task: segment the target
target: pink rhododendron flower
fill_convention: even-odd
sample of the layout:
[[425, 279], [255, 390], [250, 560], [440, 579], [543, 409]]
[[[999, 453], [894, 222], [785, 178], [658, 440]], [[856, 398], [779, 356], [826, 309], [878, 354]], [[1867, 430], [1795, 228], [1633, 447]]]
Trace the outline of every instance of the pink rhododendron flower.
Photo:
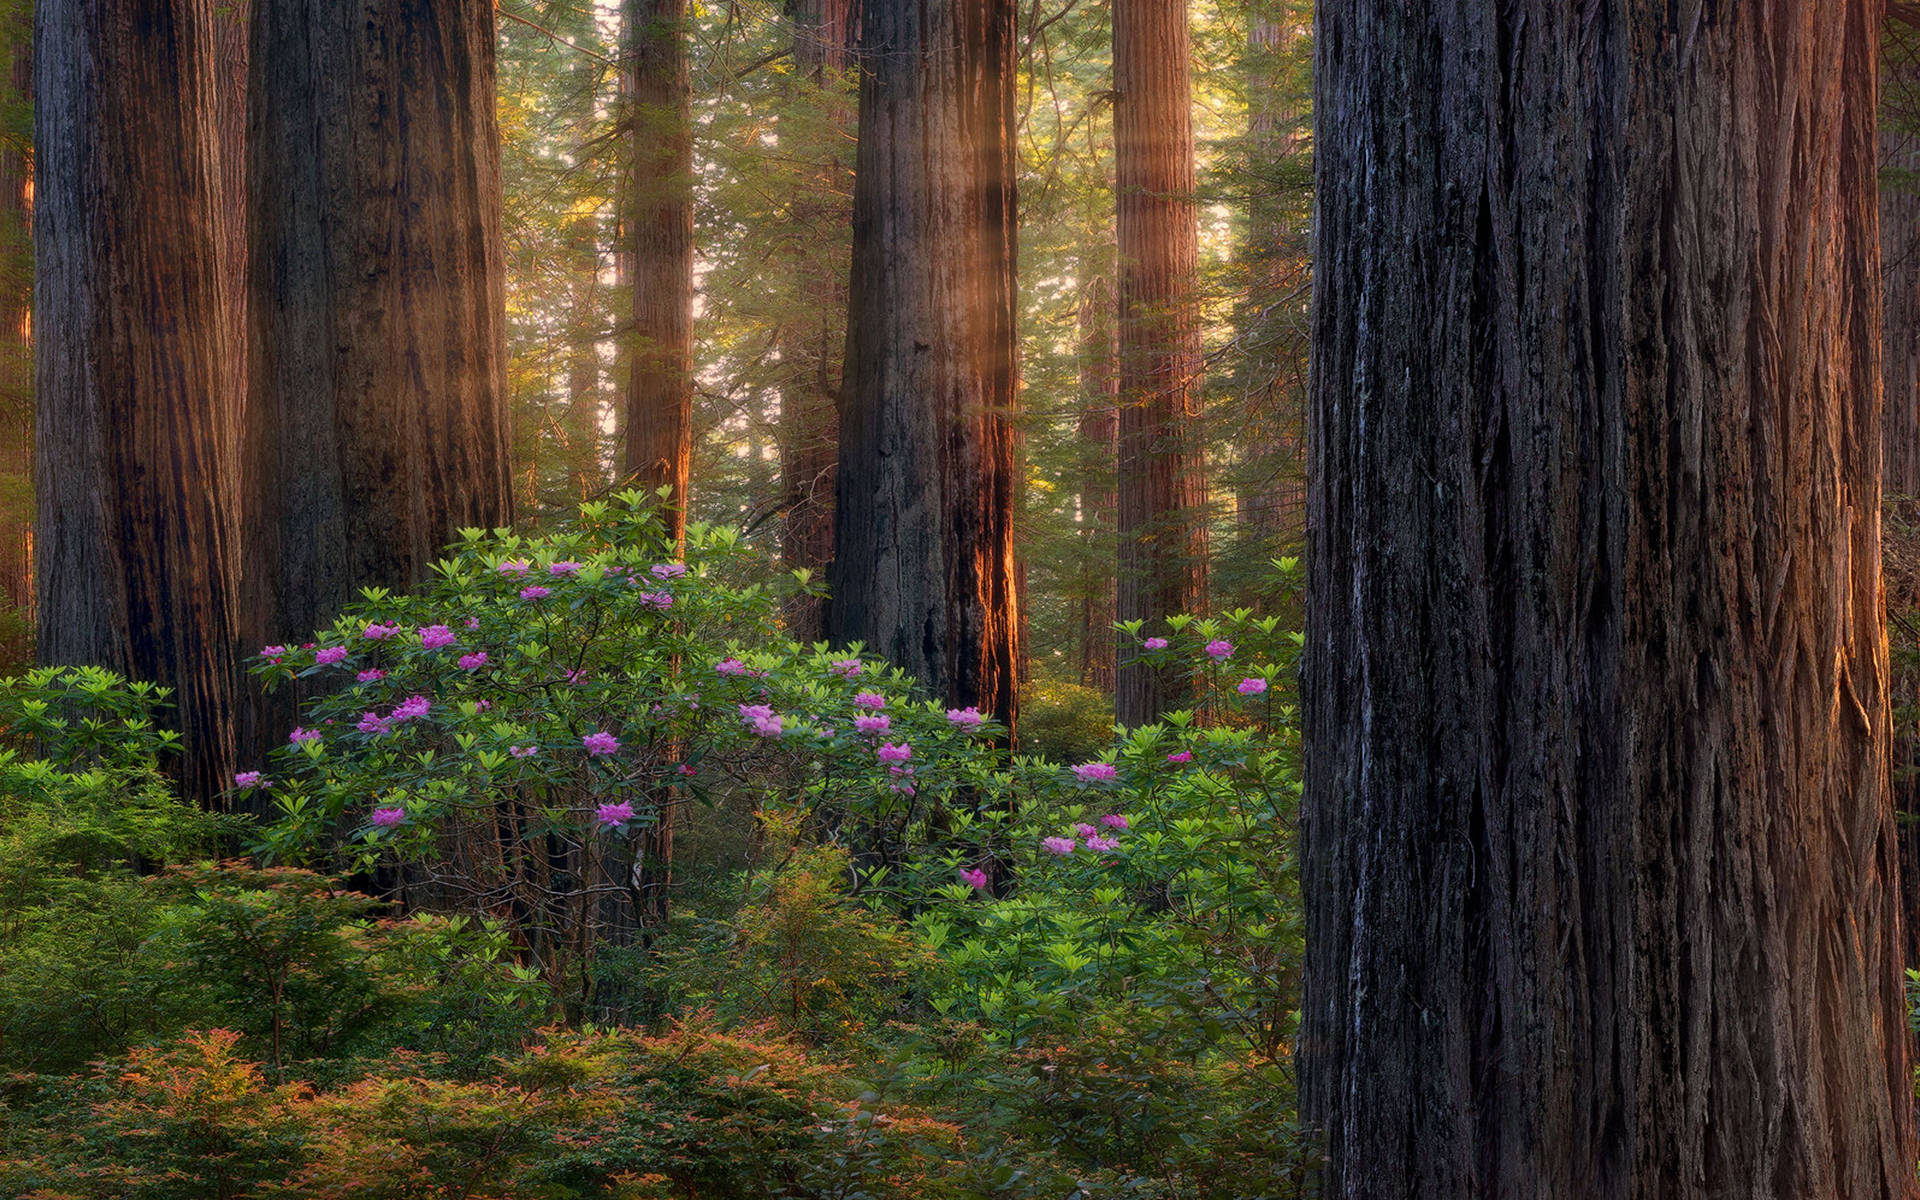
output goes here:
[[488, 654], [483, 651], [460, 656], [457, 660], [457, 665], [460, 669], [470, 671], [476, 670], [486, 665], [488, 661]]
[[551, 576], [568, 576], [576, 574], [581, 568], [581, 564], [577, 562], [566, 560], [552, 562], [548, 569]]
[[1268, 683], [1263, 677], [1246, 677], [1238, 684], [1237, 691], [1242, 695], [1250, 696], [1264, 694], [1268, 689]]
[[1144, 648], [1151, 651], [1166, 650], [1169, 645], [1169, 640], [1164, 637], [1148, 637], [1143, 641]]
[[539, 585], [532, 585], [522, 589], [519, 594], [522, 599], [535, 600], [544, 598], [551, 594], [549, 588]]
[[357, 672], [356, 679], [359, 683], [376, 682], [385, 678], [385, 671], [377, 669], [368, 669]]
[[774, 737], [781, 736], [783, 732], [783, 719], [774, 713], [768, 705], [739, 705], [739, 712], [742, 719], [761, 737]]
[[970, 706], [963, 709], [946, 710], [946, 718], [950, 724], [957, 728], [969, 729], [976, 728], [985, 722], [986, 718], [980, 713], [977, 707]]
[[959, 872], [960, 878], [972, 888], [977, 891], [985, 891], [988, 885], [988, 877], [984, 869], [978, 868], [964, 869]]
[[620, 747], [618, 740], [611, 734], [601, 730], [582, 737], [582, 744], [590, 755], [608, 755], [617, 751]]
[[415, 695], [402, 702], [394, 708], [389, 719], [394, 722], [401, 722], [427, 716], [432, 704], [429, 699], [420, 695]]
[[1234, 648], [1230, 641], [1223, 639], [1216, 639], [1209, 642], [1205, 647], [1205, 653], [1217, 662], [1222, 661], [1231, 656]]
[[348, 653], [345, 647], [325, 647], [316, 651], [315, 660], [317, 665], [329, 665], [340, 662], [346, 658]]
[[447, 625], [437, 624], [420, 628], [419, 634], [423, 648], [431, 650], [454, 644], [458, 638]]
[[1183, 751], [1167, 754], [1167, 762], [1179, 764], [1189, 763], [1193, 761], [1193, 756], [1191, 751]]
[[516, 758], [525, 758], [533, 756], [538, 753], [538, 747], [530, 745], [526, 746], [512, 745], [509, 749], [509, 754]]
[[283, 656], [287, 653], [287, 648], [283, 645], [270, 645], [262, 648], [261, 652], [261, 656], [270, 659], [277, 659]]
[[262, 779], [262, 773], [258, 771], [241, 771], [234, 776], [234, 784], [238, 787], [253, 787], [259, 785]]
[[464, 621], [464, 627], [470, 631], [477, 630], [480, 626], [480, 621], [478, 617], [469, 616]]
[[687, 574], [687, 567], [682, 563], [662, 563], [653, 565], [650, 569], [650, 573], [657, 579], [666, 580], [683, 577]]
[[486, 699], [480, 699], [475, 702], [476, 711], [481, 712], [489, 711], [493, 706], [491, 701]]
[[389, 725], [388, 720], [373, 711], [365, 711], [356, 726], [358, 732], [373, 734], [386, 731]]
[[523, 559], [507, 559], [498, 564], [496, 571], [503, 574], [517, 574], [524, 575], [530, 568], [528, 561]]
[[1106, 814], [1100, 818], [1100, 823], [1112, 829], [1123, 830], [1129, 828], [1128, 817], [1118, 814]]
[[903, 743], [896, 745], [889, 743], [883, 743], [876, 752], [880, 763], [901, 764], [910, 760], [912, 753], [910, 743]]
[[1120, 843], [1117, 838], [1096, 835], [1085, 838], [1088, 849], [1100, 853], [1110, 852], [1118, 848]]
[[1047, 852], [1059, 856], [1064, 856], [1073, 853], [1077, 847], [1077, 842], [1074, 838], [1062, 837], [1049, 837], [1042, 840], [1042, 846]]
[[1091, 838], [1097, 834], [1098, 830], [1094, 825], [1086, 823], [1079, 823], [1074, 826], [1075, 834], [1082, 838]]
[[397, 623], [385, 624], [375, 622], [366, 626], [362, 635], [365, 639], [378, 640], [384, 640], [399, 632], [400, 627]]
[[289, 733], [289, 742], [296, 745], [317, 740], [322, 736], [319, 731], [297, 727]]
[[658, 592], [646, 592], [639, 594], [638, 599], [641, 603], [657, 609], [665, 609], [672, 606], [674, 599], [671, 593], [664, 591]]
[[856, 676], [861, 672], [863, 664], [857, 659], [834, 660], [830, 665], [830, 670], [834, 673], [850, 679]]
[[855, 728], [861, 733], [884, 733], [890, 730], [890, 718], [885, 715], [861, 715], [854, 719]]
[[872, 709], [879, 709], [885, 707], [887, 701], [885, 696], [877, 693], [869, 692], [861, 692], [854, 697], [855, 705]]
[[379, 828], [392, 828], [401, 824], [405, 819], [405, 812], [403, 808], [397, 807], [383, 807], [374, 809], [369, 818], [371, 824]]
[[735, 676], [747, 674], [748, 669], [744, 663], [736, 658], [728, 657], [715, 664], [715, 669], [718, 674], [725, 676]]
[[596, 811], [596, 820], [604, 826], [616, 827], [633, 818], [635, 810], [629, 801], [621, 801], [601, 804]]
[[691, 777], [697, 775], [697, 769], [689, 763], [678, 764], [677, 771], [681, 776]]
[[1071, 768], [1074, 775], [1082, 782], [1110, 782], [1117, 778], [1117, 769], [1112, 763], [1098, 762], [1091, 762], [1076, 765]]
[[564, 671], [565, 680], [570, 684], [577, 685], [587, 680], [587, 671], [583, 668], [577, 669], [568, 669]]

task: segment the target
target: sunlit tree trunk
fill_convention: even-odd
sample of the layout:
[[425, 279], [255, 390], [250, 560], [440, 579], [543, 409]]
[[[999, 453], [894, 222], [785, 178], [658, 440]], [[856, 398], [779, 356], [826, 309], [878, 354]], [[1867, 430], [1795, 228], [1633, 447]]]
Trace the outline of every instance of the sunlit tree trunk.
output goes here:
[[631, 216], [633, 325], [625, 424], [625, 470], [643, 488], [671, 487], [670, 520], [676, 538], [684, 535], [691, 457], [692, 395], [693, 206], [686, 0], [628, 0], [628, 107], [633, 149]]
[[1876, 4], [1485, 6], [1402, 0], [1323, 0], [1318, 9], [1316, 311], [1311, 417], [1310, 597], [1304, 674], [1306, 973], [1299, 1052], [1304, 1117], [1325, 1127], [1330, 1195], [1353, 1198], [1913, 1197], [1915, 1157], [1886, 750], [1889, 716], [1880, 570], [1880, 308], [1875, 186]]
[[1008, 0], [867, 0], [862, 12], [860, 137], [856, 161], [853, 268], [839, 445], [836, 528], [828, 634], [838, 642], [858, 641], [922, 679], [950, 704], [976, 706], [1011, 724], [1015, 714], [1017, 627], [1013, 550], [1015, 355], [1014, 343], [1013, 4]]
[[[1190, 87], [1188, 15], [1185, 0], [1115, 0], [1113, 40], [1117, 218], [1120, 406], [1118, 416], [1118, 608], [1120, 620], [1157, 621], [1202, 607], [1206, 590], [1206, 554], [1204, 449], [1199, 440], [1201, 355], [1196, 283], [1198, 234]], [[1137, 663], [1118, 669], [1116, 720], [1129, 725], [1144, 723], [1185, 702], [1188, 691], [1178, 677]]]
[[494, 111], [494, 7], [483, 0], [256, 0], [252, 20], [250, 167], [251, 398], [246, 421], [248, 632], [258, 640], [285, 640], [324, 624], [362, 586], [406, 587], [419, 581], [461, 527], [496, 527], [510, 520], [500, 148]]
[[215, 3], [211, 0], [40, 0], [35, 29], [36, 460], [39, 657], [49, 664], [96, 664], [173, 687], [184, 741], [183, 784], [189, 795], [209, 799], [226, 783], [232, 767], [233, 638], [234, 462], [223, 422], [233, 409], [229, 304], [217, 224], [231, 202], [221, 170]]

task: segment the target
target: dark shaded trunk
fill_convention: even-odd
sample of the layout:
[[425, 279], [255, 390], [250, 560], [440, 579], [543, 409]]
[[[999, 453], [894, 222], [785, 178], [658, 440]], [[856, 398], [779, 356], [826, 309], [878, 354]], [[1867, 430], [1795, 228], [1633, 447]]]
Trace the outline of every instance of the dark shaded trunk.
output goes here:
[[418, 582], [461, 527], [504, 525], [511, 518], [504, 348], [504, 287], [499, 136], [494, 115], [494, 7], [483, 0], [255, 0], [249, 145], [252, 384], [246, 426], [248, 634], [258, 642], [295, 638], [325, 623], [363, 585], [404, 588]]
[[625, 416], [625, 470], [640, 487], [671, 489], [668, 515], [675, 538], [684, 536], [690, 471], [693, 380], [691, 319], [694, 257], [689, 79], [686, 40], [687, 0], [627, 0], [628, 119], [632, 122], [633, 157], [631, 210], [633, 327], [630, 336], [630, 369]]
[[[1119, 389], [1118, 436], [1118, 611], [1121, 621], [1145, 620], [1151, 629], [1168, 616], [1201, 609], [1206, 598], [1205, 453], [1199, 435], [1201, 354], [1196, 282], [1198, 237], [1190, 89], [1188, 16], [1185, 0], [1115, 0], [1113, 32], [1118, 271]], [[1118, 668], [1115, 720], [1126, 725], [1142, 724], [1186, 703], [1191, 693], [1181, 676], [1138, 664]]]
[[1081, 627], [1079, 677], [1081, 684], [1110, 692], [1115, 686], [1116, 647], [1113, 626], [1116, 616], [1114, 561], [1115, 471], [1119, 391], [1112, 283], [1105, 275], [1097, 275], [1084, 282], [1078, 314], [1080, 399], [1083, 406], [1077, 429], [1080, 454], [1080, 529], [1083, 546], [1077, 601]]
[[1010, 0], [867, 0], [862, 11], [860, 122], [853, 218], [854, 239], [828, 633], [837, 642], [857, 641], [918, 677], [951, 705], [975, 705], [1010, 725], [1015, 717], [1017, 628], [1013, 549], [1015, 358], [1014, 335], [1013, 6]]
[[1879, 280], [1874, 178], [1876, 5], [1867, 1], [1676, 8], [1618, 3], [1525, 7], [1326, 0], [1318, 7], [1316, 322], [1311, 414], [1310, 609], [1304, 670], [1306, 973], [1300, 1053], [1304, 1116], [1325, 1126], [1334, 1197], [1910, 1197], [1916, 1186], [1886, 745], [1889, 719], [1879, 563]]
[[235, 469], [224, 421], [231, 411], [230, 295], [216, 229], [230, 203], [222, 170], [214, 0], [43, 0], [37, 5], [35, 35], [36, 460], [38, 657], [50, 664], [93, 663], [174, 688], [184, 749], [183, 784], [188, 795], [208, 800], [228, 781], [233, 758], [233, 600]]

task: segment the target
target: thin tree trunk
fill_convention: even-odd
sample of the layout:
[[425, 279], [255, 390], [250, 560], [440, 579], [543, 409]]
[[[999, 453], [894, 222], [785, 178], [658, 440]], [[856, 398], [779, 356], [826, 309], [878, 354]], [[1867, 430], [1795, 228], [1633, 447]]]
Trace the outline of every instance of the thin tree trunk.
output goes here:
[[[31, 236], [32, 161], [28, 146], [0, 137], [0, 671], [21, 664], [33, 615], [33, 455], [34, 395], [31, 314], [33, 251]], [[17, 21], [0, 41], [0, 64], [7, 74], [0, 84], [0, 102], [9, 105], [31, 103], [33, 60], [29, 11], [24, 4], [5, 15]]]
[[846, 370], [840, 430], [835, 547], [828, 629], [835, 642], [858, 641], [920, 678], [951, 705], [974, 705], [1011, 725], [1016, 714], [1017, 621], [1013, 553], [1015, 354], [1014, 342], [1013, 7], [1009, 0], [867, 0], [862, 12], [862, 81]]
[[184, 749], [183, 784], [189, 795], [208, 800], [227, 783], [233, 760], [233, 563], [234, 465], [223, 421], [231, 410], [230, 303], [216, 229], [230, 203], [222, 174], [214, 0], [40, 0], [35, 32], [36, 459], [39, 657], [49, 664], [93, 663], [174, 688]]
[[495, 114], [493, 5], [485, 0], [255, 0], [249, 149], [252, 394], [246, 427], [248, 633], [259, 641], [291, 639], [324, 623], [362, 586], [406, 587], [418, 583], [459, 528], [501, 526], [510, 520], [500, 150]]
[[1079, 338], [1079, 375], [1082, 410], [1077, 429], [1081, 459], [1079, 508], [1084, 546], [1078, 599], [1081, 625], [1079, 676], [1082, 684], [1107, 692], [1115, 687], [1115, 577], [1113, 571], [1116, 442], [1119, 387], [1112, 284], [1104, 274], [1085, 280], [1077, 318]]
[[1886, 750], [1889, 718], [1879, 556], [1880, 378], [1874, 115], [1877, 5], [1862, 0], [1770, 5], [1465, 6], [1422, 0], [1323, 0], [1318, 10], [1318, 228], [1305, 723], [1307, 956], [1300, 1053], [1304, 1116], [1325, 1127], [1332, 1197], [1909, 1198], [1917, 1191]]
[[[1206, 551], [1204, 450], [1199, 438], [1201, 360], [1196, 284], [1198, 234], [1189, 70], [1191, 56], [1185, 0], [1115, 0], [1113, 29], [1120, 371], [1118, 522], [1119, 526], [1118, 612], [1121, 620], [1155, 622], [1205, 605]], [[1117, 670], [1116, 720], [1129, 726], [1144, 723], [1187, 701], [1189, 690], [1178, 676], [1135, 663]]]
[[634, 151], [632, 212], [634, 321], [626, 418], [625, 470], [641, 487], [671, 487], [668, 515], [674, 538], [684, 538], [690, 473], [693, 382], [691, 317], [694, 261], [690, 102], [686, 36], [687, 0], [628, 0], [629, 113]]
[[[823, 578], [833, 556], [834, 510], [840, 372], [845, 345], [847, 293], [843, 258], [817, 286], [818, 321], [782, 340], [781, 360], [794, 366], [781, 388], [781, 419], [778, 429], [785, 504], [781, 536], [781, 558], [788, 569], [808, 569]], [[805, 95], [819, 98], [828, 125], [852, 131], [856, 114], [837, 100], [842, 78], [852, 68], [858, 21], [854, 0], [800, 0], [787, 6], [793, 29], [793, 55]], [[802, 228], [845, 228], [851, 219], [852, 170], [836, 149], [821, 159], [811, 194], [793, 197], [794, 223]], [[793, 604], [787, 618], [792, 636], [803, 643], [819, 639], [824, 633], [825, 604], [814, 597], [802, 597]], [[807, 263], [795, 262], [795, 271], [806, 271]]]

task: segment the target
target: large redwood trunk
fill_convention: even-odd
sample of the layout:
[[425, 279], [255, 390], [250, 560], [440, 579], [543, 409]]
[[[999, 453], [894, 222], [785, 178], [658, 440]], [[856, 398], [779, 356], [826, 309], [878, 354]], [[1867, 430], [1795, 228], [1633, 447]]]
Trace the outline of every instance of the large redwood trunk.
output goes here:
[[1116, 577], [1113, 571], [1115, 480], [1119, 394], [1112, 282], [1103, 274], [1093, 274], [1082, 282], [1082, 295], [1077, 315], [1081, 414], [1078, 422], [1080, 531], [1083, 543], [1083, 560], [1077, 587], [1080, 631], [1079, 682], [1105, 692], [1115, 688]]
[[1323, 0], [1318, 11], [1316, 327], [1311, 419], [1310, 607], [1305, 666], [1307, 971], [1300, 1050], [1304, 1115], [1326, 1127], [1331, 1196], [1377, 1198], [1910, 1197], [1917, 1191], [1886, 750], [1889, 716], [1879, 557], [1880, 377], [1874, 102], [1878, 5], [1864, 0], [1709, 6], [1480, 6], [1420, 0]]
[[362, 586], [406, 587], [420, 580], [460, 527], [503, 525], [510, 519], [499, 142], [494, 109], [494, 15], [488, 0], [255, 0], [249, 151], [252, 385], [246, 425], [248, 629], [251, 639], [273, 641], [296, 637], [326, 622]]
[[625, 470], [643, 488], [670, 487], [669, 518], [676, 538], [684, 534], [689, 483], [693, 386], [692, 315], [694, 253], [690, 105], [686, 34], [687, 0], [628, 0], [628, 116], [632, 123], [633, 164], [631, 201], [633, 322], [626, 416]]
[[51, 664], [91, 663], [174, 687], [184, 744], [183, 784], [188, 794], [207, 800], [225, 785], [232, 768], [234, 464], [225, 422], [234, 403], [229, 291], [217, 227], [232, 202], [221, 172], [214, 0], [40, 0], [35, 31], [36, 460], [39, 657]]
[[1014, 336], [1013, 5], [1010, 0], [867, 0], [862, 11], [860, 128], [854, 203], [854, 250], [839, 451], [835, 548], [828, 630], [835, 642], [857, 641], [916, 675], [951, 705], [974, 705], [1011, 725], [1015, 715], [1017, 626], [1013, 549], [1015, 358]]
[[[1206, 599], [1205, 456], [1199, 437], [1201, 354], [1196, 282], [1198, 240], [1190, 86], [1188, 16], [1185, 0], [1115, 0], [1113, 38], [1117, 216], [1120, 402], [1118, 418], [1118, 613], [1122, 621], [1145, 620], [1152, 626], [1170, 615], [1198, 610]], [[1119, 668], [1115, 720], [1130, 725], [1145, 723], [1186, 701], [1188, 691], [1178, 676], [1135, 663]], [[1123, 660], [1135, 651], [1122, 646]]]

